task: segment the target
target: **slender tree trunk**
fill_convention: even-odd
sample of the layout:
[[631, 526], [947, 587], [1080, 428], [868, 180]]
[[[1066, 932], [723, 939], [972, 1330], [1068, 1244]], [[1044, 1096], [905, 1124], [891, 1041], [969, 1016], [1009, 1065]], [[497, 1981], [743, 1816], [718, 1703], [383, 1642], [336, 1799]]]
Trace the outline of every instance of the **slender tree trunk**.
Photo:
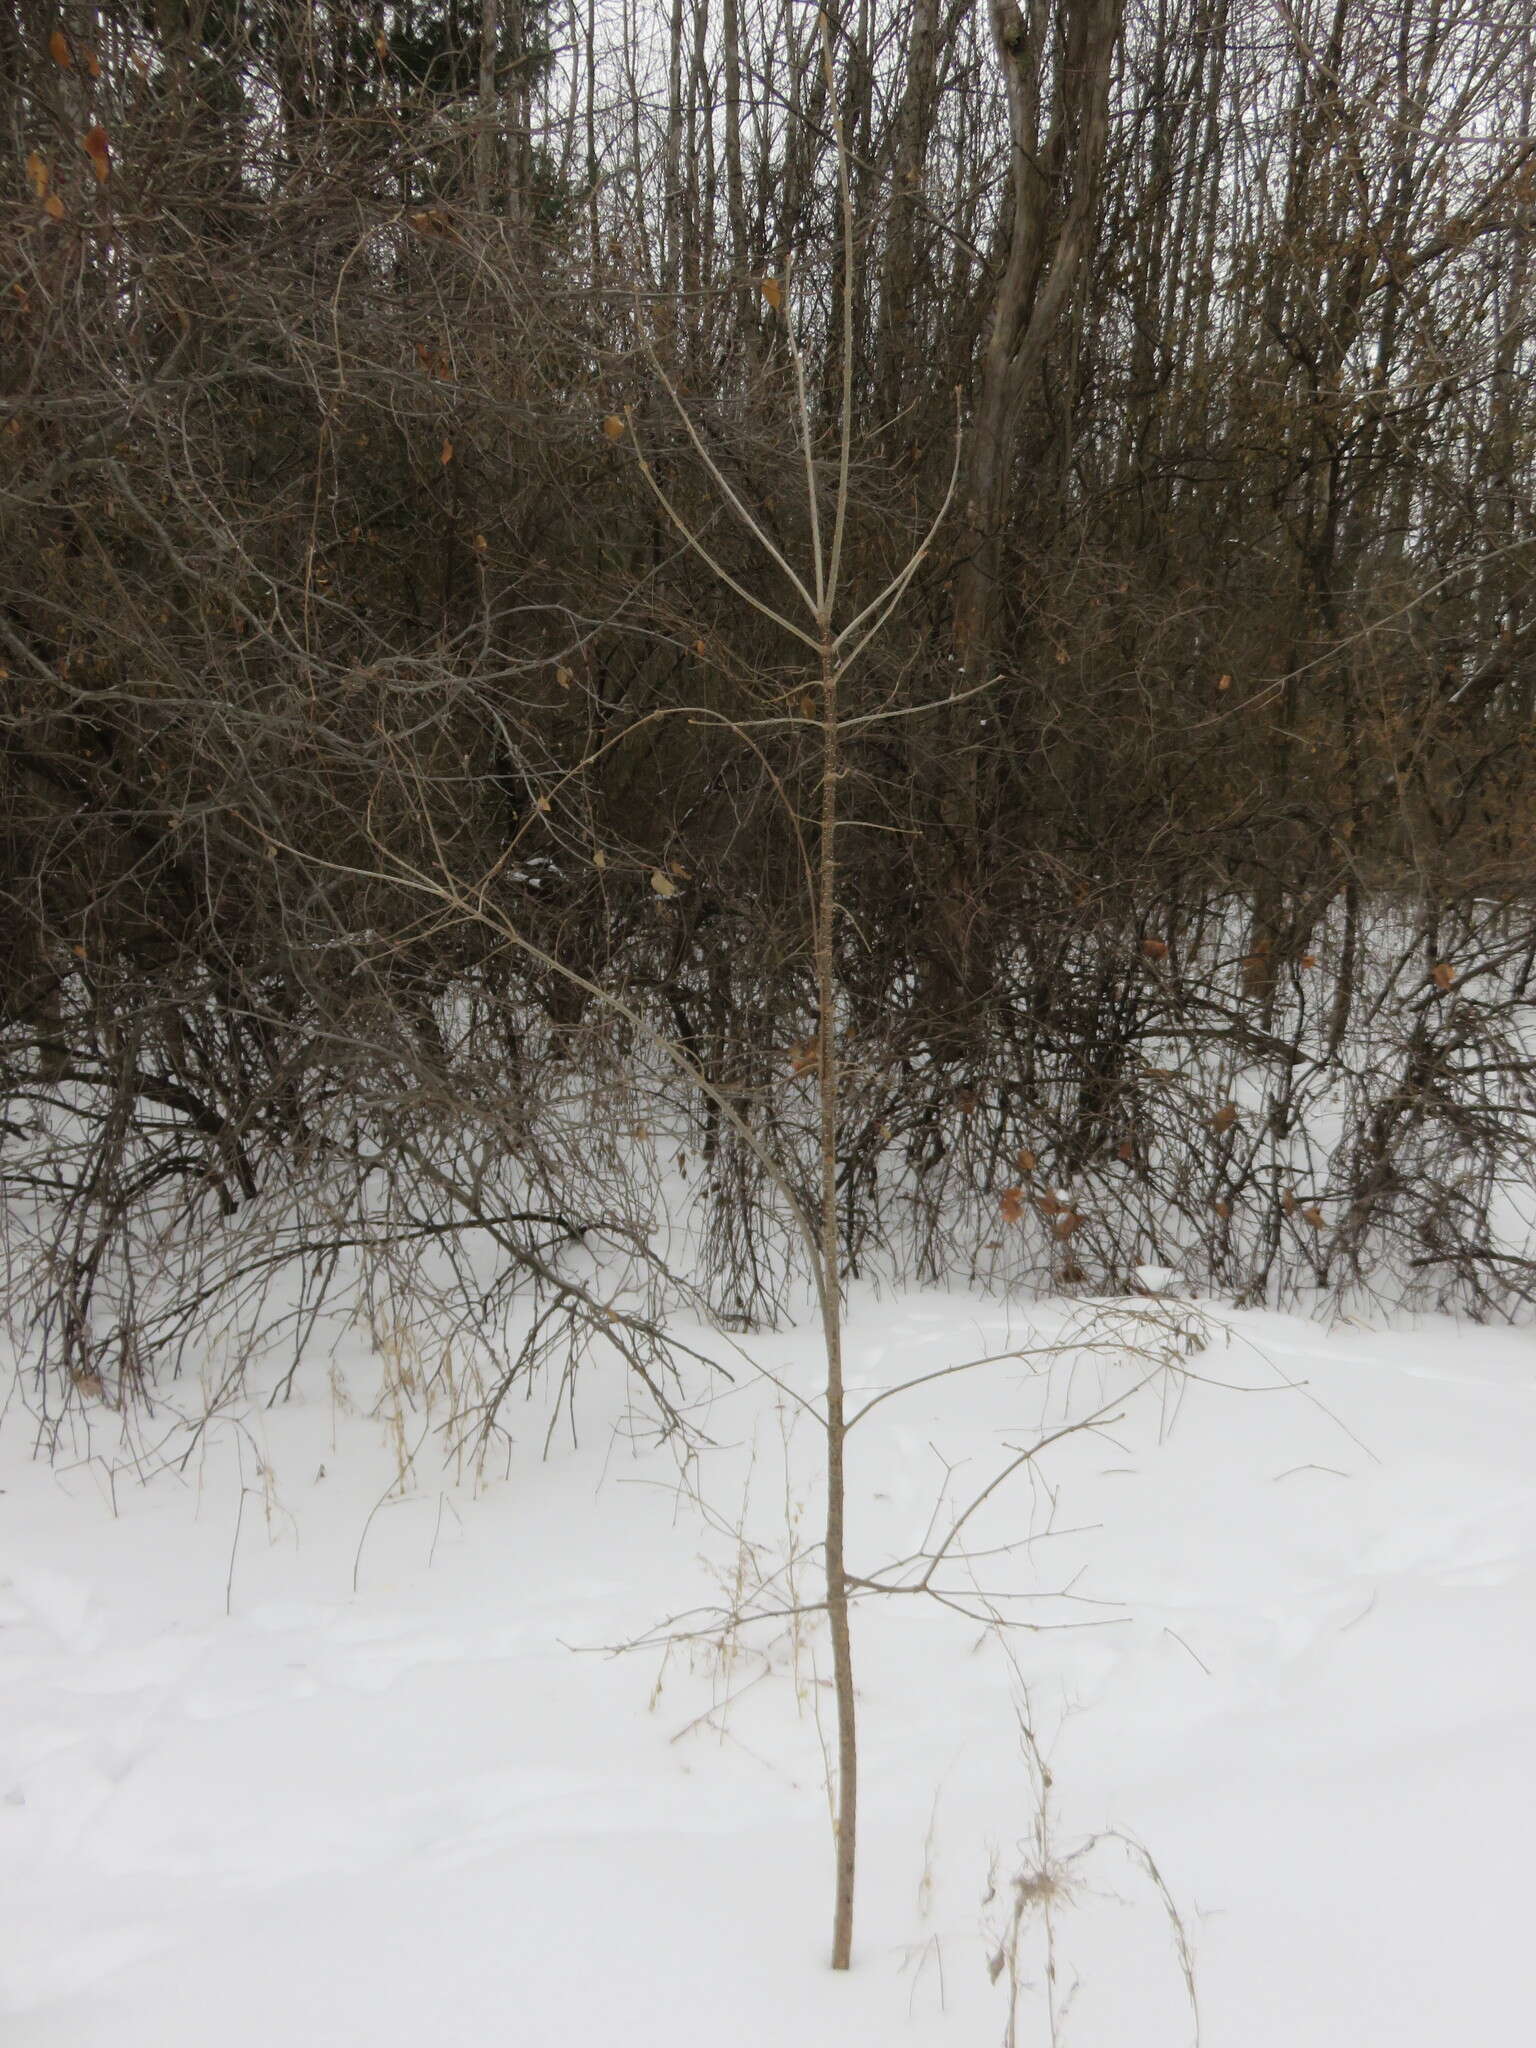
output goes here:
[[838, 669], [829, 628], [823, 628], [821, 661], [822, 725], [822, 776], [815, 961], [819, 1011], [820, 1205], [820, 1261], [822, 1268], [822, 1316], [827, 1372], [826, 1596], [832, 1644], [837, 1721], [836, 1866], [832, 1969], [847, 1970], [851, 1959], [857, 1840], [857, 1740], [845, 1547], [845, 1397], [843, 1381], [839, 1217], [838, 1211], [839, 1079], [835, 1009], [835, 917], [837, 898], [836, 842], [840, 764]]
[[980, 373], [962, 502], [964, 530], [955, 587], [955, 635], [958, 654], [969, 671], [977, 672], [989, 662], [996, 623], [1003, 531], [1020, 419], [1046, 350], [1073, 292], [1093, 238], [1096, 201], [1108, 133], [1109, 93], [1123, 0], [1057, 0], [1059, 54], [1050, 133], [1040, 141], [1042, 102], [1046, 97], [1051, 0], [1032, 0], [1026, 16], [1015, 0], [992, 0], [991, 21], [1007, 99], [1012, 161], [1012, 209], [1005, 233], [1005, 257]]
[[497, 111], [496, 58], [498, 43], [499, 0], [482, 0], [480, 34], [478, 89], [478, 126], [476, 136], [476, 201], [481, 214], [490, 213], [494, 199], [497, 146]]

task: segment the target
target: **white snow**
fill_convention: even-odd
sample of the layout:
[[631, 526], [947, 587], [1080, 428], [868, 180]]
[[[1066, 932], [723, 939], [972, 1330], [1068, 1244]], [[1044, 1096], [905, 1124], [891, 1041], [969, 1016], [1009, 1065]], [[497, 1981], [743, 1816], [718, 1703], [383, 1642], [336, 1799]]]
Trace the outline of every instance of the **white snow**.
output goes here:
[[[1193, 1954], [1206, 2048], [1440, 2048], [1529, 2038], [1529, 1839], [1536, 1787], [1536, 1338], [1442, 1321], [1394, 1330], [1150, 1299], [1104, 1309], [1083, 1346], [1083, 1309], [916, 1293], [854, 1300], [848, 1346], [854, 1408], [920, 1374], [1024, 1348], [1018, 1356], [877, 1400], [850, 1439], [851, 1568], [864, 1574], [941, 1544], [958, 1510], [1039, 1436], [1100, 1413], [1101, 1427], [1062, 1437], [988, 1498], [937, 1579], [975, 1616], [992, 1607], [1027, 1625], [1007, 1633], [918, 1595], [866, 1600], [855, 1613], [864, 1805], [855, 1971], [825, 1969], [832, 1863], [822, 1739], [831, 1729], [825, 1637], [814, 1614], [720, 1635], [707, 1609], [745, 1599], [778, 1609], [816, 1600], [817, 1421], [800, 1403], [825, 1381], [812, 1330], [711, 1345], [736, 1377], [693, 1412], [710, 1441], [690, 1460], [651, 1439], [619, 1373], [588, 1372], [548, 1446], [545, 1394], [508, 1410], [513, 1443], [456, 1455], [444, 1406], [386, 1387], [360, 1336], [310, 1363], [287, 1406], [227, 1405], [207, 1422], [194, 1384], [128, 1429], [99, 1403], [52, 1465], [35, 1460], [23, 1387], [0, 1424], [0, 2011], [6, 2048], [320, 2048], [320, 2044], [863, 2048], [1004, 2042], [1011, 1974], [987, 1969], [1040, 1852], [1041, 1807], [1022, 1720], [1049, 1766], [1057, 2036], [1093, 2048], [1170, 2048], [1194, 2038], [1177, 1935], [1139, 1843], [1166, 1885]], [[1017, 2041], [1049, 2042], [1042, 1909], [1025, 1904]], [[1206, 1344], [1163, 1372], [1125, 1353], [1200, 1318]]]

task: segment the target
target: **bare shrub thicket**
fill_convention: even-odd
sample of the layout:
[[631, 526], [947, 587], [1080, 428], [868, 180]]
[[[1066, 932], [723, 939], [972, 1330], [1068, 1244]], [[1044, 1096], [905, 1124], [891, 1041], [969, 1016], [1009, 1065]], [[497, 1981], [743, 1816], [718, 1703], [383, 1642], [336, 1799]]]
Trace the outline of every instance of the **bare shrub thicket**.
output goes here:
[[[12, 1317], [52, 1385], [135, 1386], [196, 1327], [291, 1336], [360, 1271], [435, 1343], [480, 1348], [489, 1413], [536, 1365], [616, 1340], [665, 1408], [675, 1397], [658, 1317], [692, 1272], [716, 1315], [752, 1322], [781, 1307], [795, 1255], [760, 1161], [790, 1161], [816, 1208], [822, 1008], [803, 878], [823, 780], [813, 664], [761, 614], [778, 571], [722, 499], [721, 479], [788, 561], [812, 557], [788, 316], [792, 291], [816, 462], [847, 398], [852, 427], [842, 591], [851, 618], [911, 559], [946, 493], [962, 394], [958, 504], [839, 701], [838, 1206], [845, 1266], [1104, 1291], [1149, 1260], [1255, 1299], [1318, 1284], [1501, 1310], [1529, 1295], [1532, 908], [1533, 33], [1521, 4], [1060, 0], [959, 10], [914, 0], [834, 17], [829, 83], [812, 11], [692, 0], [636, 16], [514, 5], [19, 5], [0, 15], [0, 861], [0, 1038]], [[846, 132], [853, 246], [839, 236], [833, 111]], [[533, 1337], [506, 1352], [507, 1306], [533, 1299]], [[648, 1052], [650, 1031], [685, 1049], [698, 1085]]]

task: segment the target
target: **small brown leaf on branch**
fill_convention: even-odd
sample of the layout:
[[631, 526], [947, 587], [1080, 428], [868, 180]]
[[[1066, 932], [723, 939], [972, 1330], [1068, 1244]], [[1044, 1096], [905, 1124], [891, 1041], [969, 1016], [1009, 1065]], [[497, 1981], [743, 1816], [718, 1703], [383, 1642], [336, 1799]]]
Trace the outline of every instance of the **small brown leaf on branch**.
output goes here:
[[1281, 1196], [1280, 1205], [1284, 1214], [1288, 1217], [1292, 1216], [1297, 1212], [1299, 1205], [1293, 1190], [1285, 1189]]
[[1148, 937], [1142, 941], [1141, 950], [1146, 959], [1156, 961], [1166, 958], [1169, 950], [1167, 942], [1157, 937]]
[[1224, 673], [1219, 676], [1217, 684], [1218, 691], [1224, 693], [1230, 690], [1232, 685], [1232, 678], [1230, 674]]
[[43, 202], [43, 210], [50, 219], [57, 221], [64, 219], [65, 207], [59, 194], [51, 191]]
[[1037, 1157], [1033, 1150], [1027, 1147], [1021, 1147], [1016, 1156], [1018, 1166], [1021, 1173], [1027, 1176], [1033, 1173], [1037, 1165]]
[[759, 288], [764, 299], [773, 310], [778, 311], [782, 305], [782, 287], [779, 280], [772, 276], [765, 276], [759, 280]]
[[626, 423], [622, 417], [616, 414], [609, 414], [602, 423], [602, 431], [610, 441], [616, 442], [623, 438], [626, 431]]
[[1436, 986], [1442, 990], [1449, 989], [1455, 982], [1457, 978], [1456, 970], [1451, 963], [1443, 961], [1436, 964], [1433, 970], [1433, 979]]
[[48, 46], [52, 59], [59, 68], [69, 70], [73, 68], [74, 61], [72, 47], [68, 38], [62, 28], [56, 28], [50, 35]]
[[1224, 1133], [1236, 1124], [1238, 1112], [1234, 1104], [1228, 1102], [1210, 1119], [1210, 1128], [1217, 1134]]
[[677, 885], [661, 868], [651, 870], [650, 885], [654, 893], [661, 898], [669, 898], [678, 894]]
[[104, 185], [110, 177], [111, 163], [108, 137], [105, 128], [98, 124], [91, 127], [82, 139], [82, 146], [91, 159], [94, 174], [98, 183]]
[[819, 1040], [811, 1038], [790, 1047], [790, 1065], [792, 1074], [798, 1078], [814, 1071], [819, 1067]]
[[453, 462], [455, 458], [455, 449], [451, 438], [445, 437], [441, 446], [439, 459], [441, 465], [446, 466]]
[[1320, 1230], [1325, 1227], [1325, 1219], [1321, 1208], [1314, 1205], [1305, 1208], [1302, 1212], [1303, 1220], [1315, 1230]]
[[1001, 1194], [999, 1205], [1001, 1215], [1005, 1223], [1012, 1224], [1019, 1222], [1025, 1211], [1025, 1197], [1022, 1189], [1017, 1186], [1008, 1186]]
[[37, 152], [30, 152], [26, 159], [26, 173], [36, 198], [40, 201], [45, 199], [49, 189], [50, 175], [48, 166]]

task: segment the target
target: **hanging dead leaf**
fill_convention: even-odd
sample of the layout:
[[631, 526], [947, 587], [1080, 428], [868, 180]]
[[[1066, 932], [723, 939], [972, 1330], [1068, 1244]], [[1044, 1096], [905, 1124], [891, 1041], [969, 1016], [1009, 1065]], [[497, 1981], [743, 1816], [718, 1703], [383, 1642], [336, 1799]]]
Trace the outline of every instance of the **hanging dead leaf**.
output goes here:
[[600, 871], [604, 870], [607, 865], [606, 854], [602, 848], [595, 848], [592, 855], [592, 861], [594, 868]]
[[979, 1105], [979, 1096], [977, 1091], [967, 1088], [957, 1090], [956, 1099], [957, 1106], [965, 1117], [970, 1117], [974, 1115]]
[[569, 668], [562, 665], [557, 667], [555, 671], [555, 680], [561, 688], [568, 689], [572, 686], [574, 679], [573, 673]]
[[36, 198], [41, 201], [47, 196], [50, 182], [50, 174], [48, 166], [38, 153], [32, 152], [26, 157], [26, 173]]
[[1325, 1219], [1322, 1209], [1314, 1205], [1306, 1207], [1302, 1212], [1303, 1220], [1315, 1230], [1320, 1230], [1325, 1227]]
[[1037, 1164], [1037, 1157], [1033, 1150], [1027, 1147], [1021, 1147], [1016, 1155], [1017, 1162], [1020, 1172], [1026, 1176], [1033, 1173]]
[[1167, 957], [1169, 950], [1167, 942], [1157, 937], [1148, 937], [1142, 941], [1141, 951], [1148, 960], [1157, 961]]
[[602, 431], [610, 441], [616, 442], [623, 438], [626, 431], [626, 421], [616, 413], [606, 416], [602, 424]]
[[98, 124], [91, 127], [82, 139], [82, 145], [91, 160], [94, 174], [98, 184], [105, 185], [112, 171], [108, 138], [105, 128]]
[[1443, 961], [1435, 964], [1432, 977], [1436, 986], [1442, 990], [1449, 989], [1455, 982], [1457, 978], [1456, 970], [1451, 963]]
[[1210, 1119], [1210, 1128], [1217, 1134], [1224, 1133], [1233, 1127], [1237, 1120], [1238, 1113], [1234, 1104], [1227, 1103]]
[[1224, 1220], [1229, 1220], [1232, 1214], [1232, 1204], [1224, 1199], [1218, 1199], [1214, 1204], [1214, 1208], [1217, 1215]]
[[536, 809], [540, 812], [546, 814], [550, 813], [552, 806], [548, 795], [540, 795], [536, 801]]
[[80, 53], [80, 59], [83, 67], [91, 79], [99, 80], [101, 76], [101, 67], [98, 57], [93, 49], [83, 47]]
[[1068, 1208], [1065, 1212], [1057, 1216], [1053, 1226], [1053, 1233], [1056, 1238], [1063, 1241], [1071, 1237], [1087, 1219], [1074, 1208]]
[[1299, 966], [1304, 969], [1315, 969], [1319, 963], [1317, 954], [1311, 953], [1306, 953], [1300, 956]]
[[1293, 1191], [1287, 1188], [1281, 1195], [1280, 1204], [1283, 1213], [1288, 1217], [1293, 1216], [1300, 1206]]
[[73, 68], [74, 61], [71, 43], [62, 28], [56, 28], [50, 36], [48, 47], [53, 61], [61, 69], [68, 70]]
[[781, 282], [774, 276], [765, 276], [759, 280], [759, 288], [764, 299], [773, 310], [777, 311], [781, 309], [783, 296]]
[[390, 54], [390, 46], [386, 36], [382, 31], [376, 34], [374, 45], [376, 53], [381, 63], [388, 61]]
[[472, 544], [474, 551], [484, 553], [488, 548], [488, 541], [485, 535], [477, 532], [473, 535]]
[[1232, 678], [1230, 674], [1224, 673], [1219, 676], [1217, 683], [1217, 690], [1224, 693], [1230, 690], [1232, 685]]
[[1003, 1220], [1010, 1225], [1020, 1221], [1025, 1211], [1025, 1197], [1022, 1189], [1016, 1186], [1011, 1186], [1004, 1189], [1000, 1198], [999, 1207]]
[[445, 437], [441, 445], [439, 460], [441, 465], [446, 466], [452, 463], [455, 458], [455, 449], [451, 438]]
[[798, 1078], [816, 1070], [819, 1064], [819, 1043], [817, 1039], [811, 1038], [790, 1047], [790, 1061], [791, 1073]]
[[1134, 1143], [1129, 1137], [1121, 1141], [1117, 1147], [1117, 1156], [1121, 1161], [1129, 1163], [1134, 1160], [1135, 1152]]
[[662, 869], [658, 868], [652, 870], [650, 877], [650, 886], [656, 895], [663, 898], [670, 898], [678, 893], [677, 886]]
[[1047, 1190], [1038, 1200], [1038, 1206], [1043, 1214], [1054, 1217], [1060, 1214], [1068, 1206], [1054, 1190]]
[[58, 192], [50, 192], [43, 202], [43, 210], [50, 219], [58, 221], [63, 219], [65, 211], [63, 202]]
[[106, 143], [106, 129], [96, 122], [96, 127], [89, 128], [80, 139], [80, 145], [90, 160], [90, 168], [96, 172], [96, 184], [106, 184], [113, 173], [113, 153]]
[[680, 880], [690, 879], [690, 872], [680, 860], [674, 858], [667, 863], [668, 871], [671, 875]]

